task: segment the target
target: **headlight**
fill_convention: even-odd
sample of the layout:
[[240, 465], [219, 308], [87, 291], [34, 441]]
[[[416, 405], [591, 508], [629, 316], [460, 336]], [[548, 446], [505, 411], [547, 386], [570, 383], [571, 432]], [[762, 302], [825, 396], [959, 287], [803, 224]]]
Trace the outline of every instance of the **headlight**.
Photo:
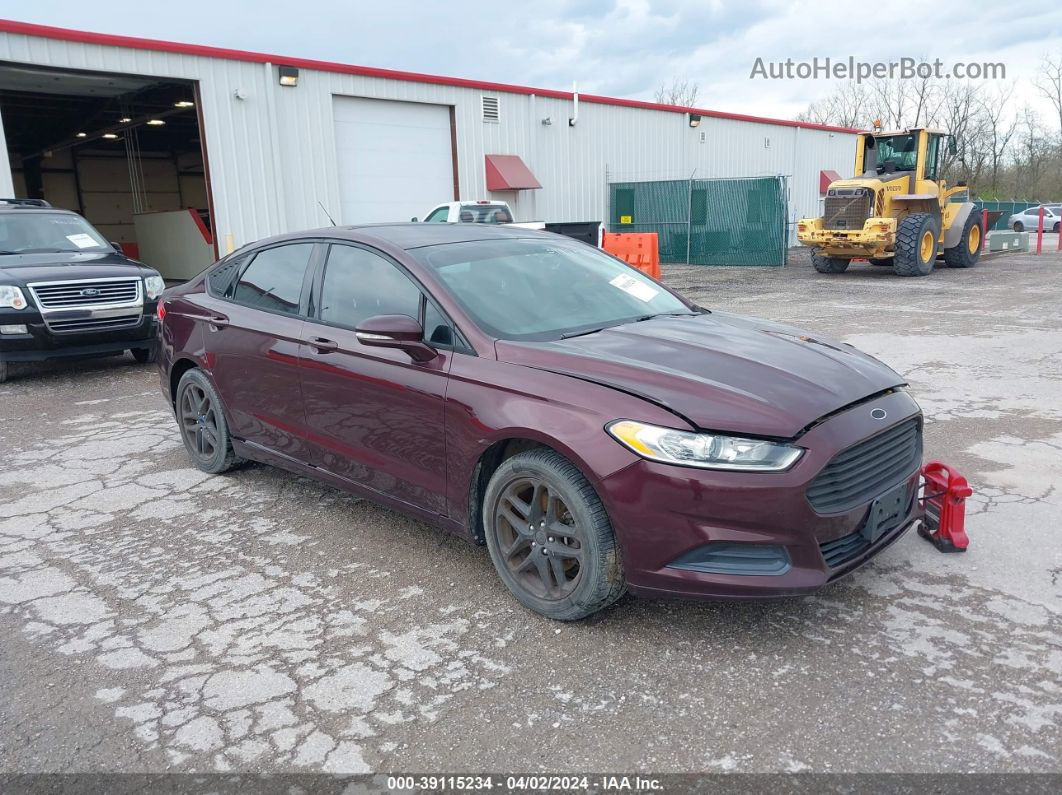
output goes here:
[[782, 471], [788, 469], [803, 453], [803, 449], [789, 445], [761, 440], [715, 434], [689, 432], [650, 425], [628, 420], [620, 420], [607, 425], [607, 432], [635, 453], [649, 459], [672, 464], [711, 469], [746, 471]]
[[166, 286], [162, 277], [158, 275], [150, 276], [144, 278], [146, 295], [149, 300], [157, 299], [160, 294], [165, 290]]
[[8, 285], [0, 285], [0, 307], [5, 307], [12, 308], [17, 310], [25, 308], [27, 304], [26, 300], [20, 288]]

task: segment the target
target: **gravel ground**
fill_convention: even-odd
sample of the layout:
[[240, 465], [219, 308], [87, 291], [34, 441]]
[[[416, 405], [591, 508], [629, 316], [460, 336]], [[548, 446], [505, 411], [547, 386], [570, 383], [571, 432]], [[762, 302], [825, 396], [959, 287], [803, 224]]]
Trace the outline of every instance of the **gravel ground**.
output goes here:
[[212, 478], [190, 468], [151, 368], [123, 359], [16, 368], [0, 399], [0, 771], [707, 771], [1062, 771], [1059, 721], [1062, 716], [1062, 542], [1059, 537], [1062, 467], [1062, 256], [994, 256], [972, 271], [943, 270], [926, 279], [901, 279], [866, 264], [834, 278], [815, 275], [802, 257], [787, 269], [667, 267], [666, 280], [705, 305], [785, 321], [845, 338], [908, 375], [928, 416], [926, 455], [958, 465], [972, 480], [968, 554], [943, 556], [911, 533], [855, 575], [811, 597], [760, 603], [667, 603], [626, 599], [590, 621], [562, 626], [523, 611], [503, 590], [484, 551], [365, 501], [263, 465]]

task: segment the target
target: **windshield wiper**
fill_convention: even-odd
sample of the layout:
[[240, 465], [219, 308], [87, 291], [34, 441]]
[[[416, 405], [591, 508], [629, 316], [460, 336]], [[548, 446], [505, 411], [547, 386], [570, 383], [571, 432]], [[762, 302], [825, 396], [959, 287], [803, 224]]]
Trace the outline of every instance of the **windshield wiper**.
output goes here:
[[614, 326], [603, 326], [581, 331], [568, 332], [561, 335], [560, 339], [567, 339], [596, 333], [604, 330], [608, 328], [612, 328]]
[[24, 249], [16, 253], [24, 254], [37, 253], [79, 253], [79, 249], [47, 248], [32, 248], [28, 249]]

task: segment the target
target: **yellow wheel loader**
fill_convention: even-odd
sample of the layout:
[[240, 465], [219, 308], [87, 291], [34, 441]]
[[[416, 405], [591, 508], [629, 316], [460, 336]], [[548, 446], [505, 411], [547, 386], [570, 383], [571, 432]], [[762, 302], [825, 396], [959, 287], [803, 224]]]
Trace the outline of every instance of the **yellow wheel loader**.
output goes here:
[[865, 258], [875, 265], [890, 266], [900, 276], [926, 276], [932, 271], [939, 254], [949, 267], [971, 268], [979, 258], [983, 233], [980, 214], [975, 210], [964, 181], [949, 189], [938, 173], [946, 134], [940, 130], [912, 129], [902, 131], [863, 132], [858, 135], [855, 164], [856, 177], [832, 182], [826, 192], [823, 217], [798, 220], [797, 235], [799, 242], [812, 248], [811, 261], [818, 273], [836, 274], [844, 272], [854, 258]]

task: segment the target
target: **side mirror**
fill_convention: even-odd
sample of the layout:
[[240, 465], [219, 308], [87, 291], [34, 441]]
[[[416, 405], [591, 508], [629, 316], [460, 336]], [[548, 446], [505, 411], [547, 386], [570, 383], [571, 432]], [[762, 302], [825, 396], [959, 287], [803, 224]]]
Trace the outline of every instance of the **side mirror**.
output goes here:
[[412, 217], [410, 221], [415, 223], [418, 222], [418, 217]]
[[372, 316], [362, 321], [356, 328], [356, 336], [360, 343], [367, 346], [397, 349], [405, 351], [416, 361], [422, 362], [429, 361], [437, 356], [437, 351], [423, 341], [424, 332], [420, 322], [407, 315], [393, 314]]
[[954, 137], [950, 137], [948, 143], [948, 150], [947, 150], [950, 155], [954, 155], [957, 153], [958, 147], [956, 139]]
[[110, 245], [119, 253], [124, 253], [121, 243], [116, 241], [109, 241]]

